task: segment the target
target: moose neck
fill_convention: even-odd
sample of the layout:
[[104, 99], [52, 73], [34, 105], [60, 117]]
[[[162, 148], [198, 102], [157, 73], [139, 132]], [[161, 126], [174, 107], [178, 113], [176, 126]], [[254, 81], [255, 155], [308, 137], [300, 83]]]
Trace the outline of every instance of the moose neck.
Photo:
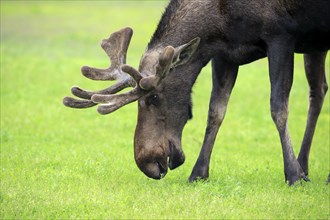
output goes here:
[[171, 0], [171, 1], [164, 12], [156, 30], [148, 46], [149, 49], [161, 44], [164, 46], [169, 45], [176, 47], [188, 42], [194, 38], [197, 37], [205, 36], [212, 32], [212, 29], [219, 29], [219, 22], [214, 22], [217, 18], [218, 13], [213, 0]]
[[[185, 66], [185, 77], [191, 78], [193, 84], [196, 79], [200, 71], [210, 60], [215, 55], [211, 53], [216, 51], [217, 43], [214, 39], [220, 39], [215, 33], [219, 33], [219, 29], [221, 29], [221, 24], [213, 22], [216, 20], [220, 20], [216, 17], [218, 13], [214, 12], [214, 10], [218, 10], [214, 7], [214, 2], [207, 0], [172, 0], [167, 7], [160, 21], [156, 30], [147, 47], [147, 51], [159, 50], [159, 48], [163, 48], [169, 45], [174, 47], [178, 47], [188, 42], [197, 37], [201, 39], [200, 44], [195, 54]], [[211, 46], [213, 50], [209, 50]], [[187, 76], [188, 73], [191, 77]]]

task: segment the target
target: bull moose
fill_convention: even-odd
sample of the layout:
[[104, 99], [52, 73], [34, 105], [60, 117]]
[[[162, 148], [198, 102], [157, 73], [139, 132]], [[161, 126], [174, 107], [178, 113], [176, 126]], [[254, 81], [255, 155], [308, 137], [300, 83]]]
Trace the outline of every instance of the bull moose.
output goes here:
[[[325, 76], [325, 58], [330, 46], [330, 0], [279, 0], [275, 1], [249, 0], [171, 0], [168, 5], [140, 61], [138, 70], [126, 64], [126, 53], [133, 32], [131, 28], [125, 28], [111, 34], [109, 38], [102, 41], [101, 46], [110, 58], [111, 64], [109, 68], [101, 69], [84, 66], [81, 71], [84, 76], [94, 80], [118, 80], [118, 82], [103, 90], [92, 92], [76, 87], [71, 88], [71, 93], [81, 99], [65, 97], [63, 101], [64, 105], [75, 108], [85, 108], [98, 105], [98, 113], [108, 114], [131, 102], [138, 101], [138, 117], [134, 140], [134, 155], [137, 166], [149, 178], [160, 179], [166, 175], [168, 168], [174, 169], [184, 163], [185, 158], [181, 145], [182, 132], [186, 123], [192, 116], [191, 89], [202, 68], [211, 60], [213, 84], [209, 107], [207, 126], [203, 144], [197, 161], [189, 178], [189, 182], [208, 178], [211, 153], [218, 130], [224, 118], [229, 98], [237, 76], [239, 66], [252, 62], [261, 58], [268, 57], [271, 91], [270, 104], [271, 116], [278, 130], [283, 152], [285, 180], [290, 185], [301, 179], [308, 181], [308, 161], [311, 144], [317, 121], [328, 88]], [[294, 52], [304, 54], [305, 72], [310, 89], [309, 98], [309, 108], [306, 128], [298, 158], [294, 155], [288, 128], [288, 101], [293, 79]], [[119, 93], [123, 88], [134, 87], [131, 91]]]

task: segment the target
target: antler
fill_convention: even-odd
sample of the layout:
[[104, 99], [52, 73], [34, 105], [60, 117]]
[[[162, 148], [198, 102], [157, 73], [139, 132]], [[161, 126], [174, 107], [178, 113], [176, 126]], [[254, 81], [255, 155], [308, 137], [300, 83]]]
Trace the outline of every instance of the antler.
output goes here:
[[137, 100], [139, 98], [144, 95], [147, 91], [143, 90], [139, 85], [138, 83], [142, 78], [142, 76], [139, 71], [138, 71], [134, 68], [128, 65], [124, 64], [121, 68], [122, 71], [127, 73], [137, 82], [135, 88], [132, 90], [128, 92], [121, 94], [94, 94], [91, 98], [92, 102], [95, 103], [105, 103], [107, 104], [103, 104], [98, 107], [98, 112], [101, 114], [107, 114], [112, 112], [120, 108], [125, 105]]
[[[63, 100], [63, 105], [74, 108], [87, 108], [102, 103], [98, 108], [98, 112], [101, 114], [107, 114], [112, 112], [127, 104], [128, 104], [138, 99], [160, 83], [170, 69], [174, 54], [174, 47], [169, 46], [164, 49], [159, 58], [159, 62], [157, 66], [155, 75], [143, 77], [139, 71], [132, 67], [125, 64], [126, 60], [126, 55], [129, 43], [133, 32], [131, 28], [125, 28], [110, 35], [110, 37], [101, 42], [101, 46], [110, 59], [111, 64], [109, 68], [105, 69], [101, 69], [85, 66], [81, 67], [81, 71], [84, 76], [93, 80], [118, 80], [117, 83], [105, 89], [98, 91], [90, 91], [84, 90], [78, 87], [72, 87], [71, 93], [81, 99], [66, 97]], [[130, 86], [135, 88], [128, 92], [120, 94], [114, 94]]]
[[138, 82], [137, 86], [132, 90], [126, 93], [113, 95], [108, 95], [96, 94], [92, 96], [91, 100], [95, 103], [108, 103], [99, 106], [98, 111], [102, 114], [106, 114], [114, 111], [123, 106], [136, 100], [145, 94], [150, 90], [157, 86], [166, 75], [170, 69], [174, 54], [174, 48], [168, 45], [163, 51], [159, 59], [159, 62], [156, 68], [156, 74], [151, 76], [143, 77], [139, 71], [128, 65], [122, 65], [121, 69], [125, 72], [132, 76], [136, 82]]
[[[105, 69], [101, 69], [85, 66], [81, 67], [81, 71], [84, 76], [93, 80], [118, 80], [117, 83], [105, 89], [98, 91], [89, 91], [82, 89], [78, 87], [72, 87], [71, 91], [73, 95], [83, 99], [78, 99], [70, 97], [65, 97], [63, 100], [64, 105], [69, 107], [76, 108], [86, 108], [91, 107], [97, 105], [98, 102], [93, 102], [92, 99], [93, 95], [97, 95], [95, 99], [97, 101], [101, 94], [110, 94], [114, 94], [128, 87], [137, 87], [138, 83], [142, 77], [138, 71], [131, 71], [131, 68], [125, 67], [128, 68], [127, 74], [122, 71], [121, 66], [126, 63], [126, 55], [127, 51], [133, 32], [131, 28], [125, 28], [113, 33], [112, 33], [108, 39], [104, 39], [101, 43], [101, 46], [106, 53], [110, 59], [111, 64], [109, 68]], [[116, 104], [117, 108], [111, 108], [111, 110], [104, 106], [98, 108], [101, 114], [109, 113], [119, 108], [120, 106]], [[137, 95], [137, 89], [135, 88], [130, 93]], [[135, 101], [129, 98], [130, 102]], [[120, 103], [125, 103], [121, 99]], [[124, 93], [119, 96], [123, 97]], [[109, 112], [104, 110], [107, 109], [110, 111]], [[107, 96], [107, 101], [110, 96]], [[128, 100], [127, 96], [125, 99]]]

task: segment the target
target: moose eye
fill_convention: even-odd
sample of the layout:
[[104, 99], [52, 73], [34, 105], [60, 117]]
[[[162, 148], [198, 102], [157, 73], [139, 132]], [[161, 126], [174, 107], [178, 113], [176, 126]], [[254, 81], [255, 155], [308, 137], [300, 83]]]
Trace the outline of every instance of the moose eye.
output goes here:
[[153, 94], [149, 96], [147, 101], [148, 101], [149, 106], [151, 104], [155, 106], [159, 106], [160, 102], [159, 100], [159, 96], [155, 94]]

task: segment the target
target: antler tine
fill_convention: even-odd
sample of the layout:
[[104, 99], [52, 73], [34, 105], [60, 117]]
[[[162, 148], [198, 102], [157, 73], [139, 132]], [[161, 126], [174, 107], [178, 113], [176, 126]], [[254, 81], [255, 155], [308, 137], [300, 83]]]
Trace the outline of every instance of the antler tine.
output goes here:
[[[91, 98], [92, 102], [97, 103], [105, 103], [107, 104], [100, 105], [98, 108], [98, 112], [101, 114], [107, 114], [112, 112], [120, 108], [125, 105], [137, 100], [147, 92], [139, 87], [138, 83], [137, 83], [135, 88], [132, 90], [128, 92], [121, 94], [106, 95], [100, 94], [94, 94]], [[128, 65], [123, 65], [121, 68], [122, 70], [132, 76], [136, 82], [138, 82], [143, 78], [140, 72], [134, 68]]]
[[63, 104], [68, 107], [75, 108], [88, 108], [96, 105], [98, 105], [90, 100], [85, 100], [77, 99], [70, 97], [65, 97], [63, 100]]
[[111, 34], [109, 38], [101, 41], [101, 46], [106, 53], [110, 59], [111, 64], [109, 68], [105, 69], [101, 69], [85, 66], [82, 67], [81, 71], [84, 76], [93, 80], [118, 80], [123, 78], [127, 78], [127, 75], [122, 73], [120, 69], [121, 65], [126, 63], [126, 55], [127, 51], [133, 32], [132, 28], [127, 27]]
[[105, 104], [99, 105], [98, 109], [97, 109], [100, 114], [107, 114], [111, 113], [120, 108], [123, 106], [135, 101], [139, 98], [144, 94], [144, 91], [142, 90], [138, 87], [137, 87], [132, 90], [128, 92], [122, 94], [108, 95], [102, 95], [96, 94], [92, 96], [92, 101], [96, 103], [107, 103]]
[[[88, 108], [96, 105], [98, 104], [91, 101], [91, 97], [96, 94], [114, 94], [128, 87], [133, 85], [132, 81], [133, 81], [130, 77], [130, 80], [124, 80], [113, 85], [105, 89], [97, 91], [90, 91], [84, 90], [76, 86], [72, 87], [71, 89], [71, 93], [76, 96], [83, 99], [83, 100], [70, 97], [65, 97], [63, 100], [63, 104], [68, 107], [75, 108]], [[135, 81], [134, 85], [136, 85]]]
[[91, 99], [91, 97], [95, 94], [114, 94], [128, 87], [134, 87], [136, 84], [134, 80], [130, 79], [128, 80], [124, 80], [113, 85], [105, 89], [97, 91], [90, 91], [82, 89], [76, 86], [72, 87], [71, 89], [71, 93], [76, 96], [83, 99]]
[[78, 97], [85, 99], [91, 99], [91, 97], [95, 94], [114, 94], [130, 86], [133, 87], [137, 86], [136, 82], [139, 82], [142, 78], [141, 74], [131, 66], [124, 64], [120, 67], [123, 72], [129, 73], [132, 77], [128, 77], [120, 82], [117, 83], [103, 90], [97, 91], [95, 91], [97, 92], [84, 90], [76, 86], [71, 88], [71, 90], [72, 94]]

